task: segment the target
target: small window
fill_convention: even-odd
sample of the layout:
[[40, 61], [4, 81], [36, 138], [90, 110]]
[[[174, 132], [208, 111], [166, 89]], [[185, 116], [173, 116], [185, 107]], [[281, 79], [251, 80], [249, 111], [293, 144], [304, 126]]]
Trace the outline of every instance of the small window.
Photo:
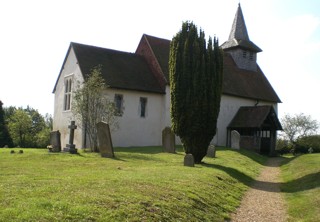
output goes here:
[[249, 57], [250, 60], [253, 60], [254, 55], [253, 52], [250, 52]]
[[146, 116], [146, 110], [147, 102], [147, 98], [141, 97], [140, 98], [140, 117], [141, 117], [145, 118]]
[[72, 78], [69, 78], [65, 79], [65, 87], [64, 104], [64, 111], [70, 110], [71, 108], [71, 102], [72, 86]]
[[119, 94], [115, 94], [114, 100], [116, 111], [116, 115], [118, 116], [122, 116], [123, 112], [123, 95]]
[[247, 56], [247, 51], [243, 50], [243, 58], [246, 58]]

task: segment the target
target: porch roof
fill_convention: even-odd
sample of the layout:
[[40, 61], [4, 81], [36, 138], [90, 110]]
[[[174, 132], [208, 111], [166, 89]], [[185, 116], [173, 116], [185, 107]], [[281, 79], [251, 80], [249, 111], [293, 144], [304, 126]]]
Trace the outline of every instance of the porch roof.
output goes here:
[[240, 107], [238, 111], [230, 123], [228, 127], [229, 128], [235, 129], [246, 128], [267, 129], [276, 130], [282, 130], [282, 128], [281, 124], [273, 107], [271, 106], [251, 106], [249, 107]]

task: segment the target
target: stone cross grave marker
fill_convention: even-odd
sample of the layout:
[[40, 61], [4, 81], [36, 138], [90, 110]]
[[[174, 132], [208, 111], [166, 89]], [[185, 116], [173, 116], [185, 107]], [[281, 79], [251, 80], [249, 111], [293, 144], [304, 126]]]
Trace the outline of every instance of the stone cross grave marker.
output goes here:
[[162, 132], [162, 145], [163, 147], [165, 152], [170, 153], [175, 153], [175, 135], [172, 131], [170, 127], [165, 127]]
[[61, 142], [60, 137], [61, 139], [61, 135], [59, 131], [59, 130], [55, 131], [50, 132], [50, 144], [52, 147], [51, 152], [60, 152], [61, 150]]
[[205, 156], [209, 157], [214, 158], [216, 157], [216, 149], [214, 145], [209, 145], [208, 149], [207, 150], [207, 155]]
[[112, 158], [114, 157], [114, 153], [111, 135], [109, 126], [107, 123], [103, 122], [99, 122], [96, 126], [97, 126], [97, 131], [99, 147], [99, 150], [101, 154], [101, 157], [107, 157]]
[[239, 151], [240, 147], [240, 135], [238, 131], [234, 130], [232, 130], [231, 133], [231, 148], [236, 149], [238, 149]]
[[76, 147], [74, 143], [73, 145], [74, 135], [74, 130], [78, 128], [77, 127], [75, 124], [75, 121], [71, 121], [71, 124], [67, 127], [70, 129], [69, 140], [69, 144], [66, 145], [66, 148], [64, 148], [64, 151], [68, 152], [69, 150], [69, 153], [73, 154], [77, 154], [77, 149], [74, 147]]

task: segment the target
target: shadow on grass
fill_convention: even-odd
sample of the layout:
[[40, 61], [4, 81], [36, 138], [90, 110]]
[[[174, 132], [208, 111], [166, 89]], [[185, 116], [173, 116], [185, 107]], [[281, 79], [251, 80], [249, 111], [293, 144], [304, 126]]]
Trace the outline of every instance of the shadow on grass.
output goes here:
[[302, 177], [295, 180], [284, 183], [259, 181], [247, 175], [236, 169], [215, 164], [211, 164], [203, 163], [203, 166], [209, 167], [223, 171], [235, 179], [249, 187], [254, 189], [261, 190], [269, 192], [274, 192], [293, 193], [312, 189], [320, 187], [320, 172], [310, 174]]
[[266, 162], [268, 158], [269, 157], [259, 154], [256, 152], [249, 150], [244, 149], [236, 150], [231, 148], [225, 147], [217, 147], [217, 151], [222, 152], [233, 152], [238, 153], [245, 156], [258, 163], [262, 165], [266, 165]]
[[212, 168], [220, 170], [226, 173], [232, 177], [233, 178], [237, 180], [241, 183], [246, 184], [244, 185], [249, 186], [250, 188], [254, 181], [255, 182], [254, 178], [253, 178], [238, 170], [230, 167], [227, 167], [215, 164], [202, 163], [201, 165], [203, 166]]
[[[132, 153], [137, 154], [155, 154], [164, 153], [163, 147], [159, 146], [147, 146], [143, 147], [115, 147], [114, 150], [116, 152]], [[176, 152], [182, 152], [183, 150], [182, 146], [176, 146]]]

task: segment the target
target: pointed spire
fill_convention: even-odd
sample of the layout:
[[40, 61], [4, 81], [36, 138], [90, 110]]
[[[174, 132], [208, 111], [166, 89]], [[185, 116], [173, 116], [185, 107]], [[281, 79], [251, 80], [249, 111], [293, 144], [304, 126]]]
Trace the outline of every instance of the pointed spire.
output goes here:
[[242, 11], [240, 3], [239, 2], [238, 7], [233, 23], [231, 31], [229, 36], [229, 40], [235, 39], [240, 40], [245, 40], [249, 41], [249, 38]]
[[257, 52], [261, 52], [262, 50], [252, 42], [250, 41], [249, 37], [245, 23], [240, 3], [239, 3], [238, 7], [233, 23], [231, 31], [229, 37], [228, 41], [227, 41], [221, 45], [222, 48], [226, 50], [233, 48], [239, 47], [250, 51]]

